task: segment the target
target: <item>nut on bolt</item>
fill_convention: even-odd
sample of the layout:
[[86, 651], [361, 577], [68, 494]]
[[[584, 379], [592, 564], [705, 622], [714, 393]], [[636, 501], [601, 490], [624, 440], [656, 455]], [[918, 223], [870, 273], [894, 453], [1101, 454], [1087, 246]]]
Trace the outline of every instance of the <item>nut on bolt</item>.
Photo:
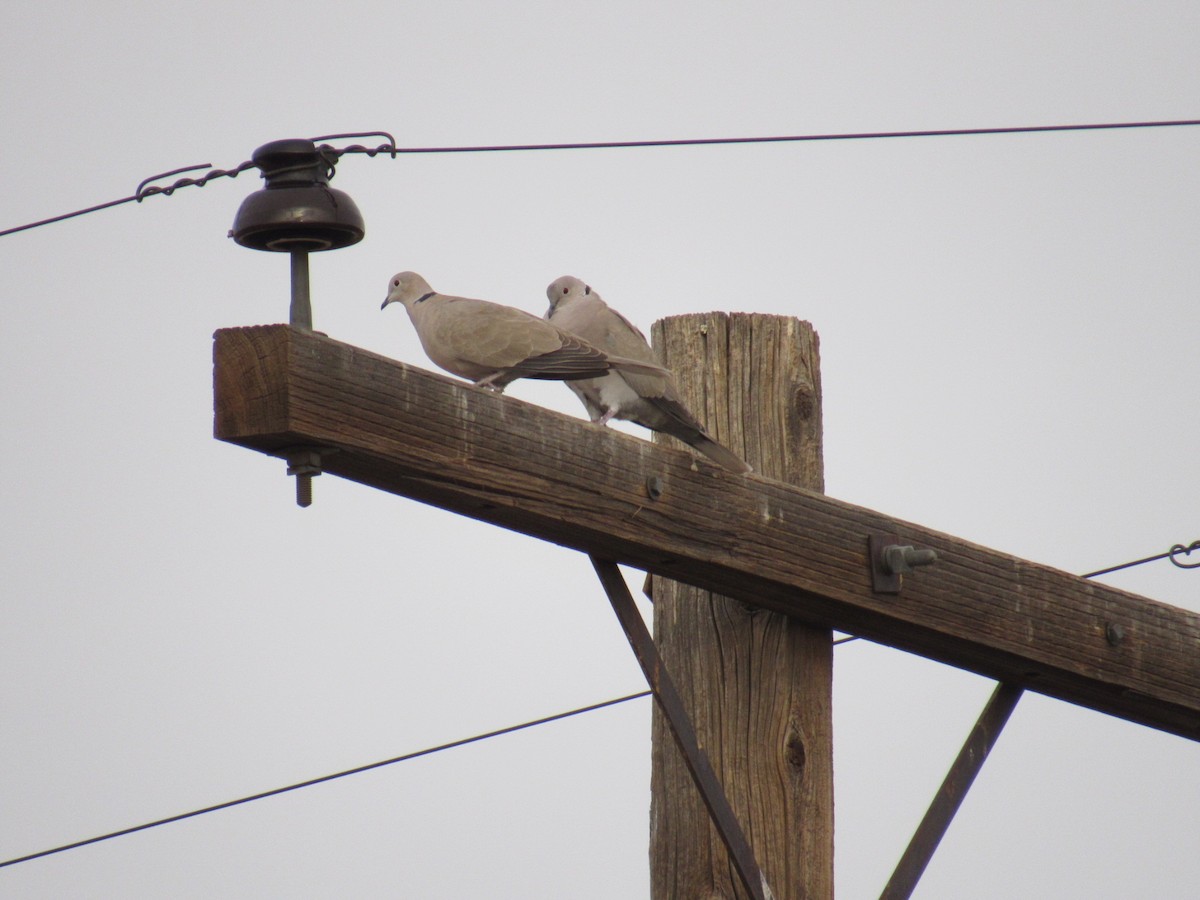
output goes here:
[[901, 544], [899, 537], [894, 534], [873, 533], [869, 535], [869, 560], [872, 588], [876, 593], [899, 594], [903, 588], [902, 575], [911, 572], [917, 567], [930, 565], [937, 560], [937, 552], [931, 549], [918, 549], [910, 545]]
[[322, 474], [322, 456], [336, 452], [336, 448], [326, 447], [299, 446], [284, 448], [271, 454], [285, 459], [288, 463], [287, 474], [296, 477], [296, 503], [302, 508], [310, 506], [312, 502], [312, 478]]
[[298, 506], [305, 508], [312, 504], [312, 477], [321, 475], [321, 453], [313, 448], [290, 452], [287, 457], [288, 465], [287, 474], [296, 476], [296, 501]]

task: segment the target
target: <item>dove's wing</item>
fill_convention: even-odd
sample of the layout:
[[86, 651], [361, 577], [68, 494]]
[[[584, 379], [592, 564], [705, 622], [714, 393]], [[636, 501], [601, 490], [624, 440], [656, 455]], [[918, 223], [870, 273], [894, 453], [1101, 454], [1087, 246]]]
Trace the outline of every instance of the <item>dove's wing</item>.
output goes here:
[[[712, 439], [703, 426], [681, 402], [672, 376], [668, 370], [644, 371], [620, 367], [602, 378], [574, 382], [570, 386], [580, 397], [593, 420], [603, 423], [614, 417], [631, 421], [653, 430], [669, 434], [696, 448], [726, 468], [739, 472], [750, 471], [750, 467], [734, 453]], [[576, 334], [610, 354], [647, 363], [657, 363], [655, 354], [642, 332], [620, 313], [607, 305], [596, 292], [577, 278], [563, 275], [546, 289], [550, 303], [549, 320]]]
[[587, 343], [564, 333], [554, 325], [515, 308], [476, 299], [435, 295], [413, 309], [413, 321], [426, 352], [435, 363], [457, 374], [500, 387], [520, 377], [548, 379], [595, 377], [605, 374], [612, 366], [605, 354]]

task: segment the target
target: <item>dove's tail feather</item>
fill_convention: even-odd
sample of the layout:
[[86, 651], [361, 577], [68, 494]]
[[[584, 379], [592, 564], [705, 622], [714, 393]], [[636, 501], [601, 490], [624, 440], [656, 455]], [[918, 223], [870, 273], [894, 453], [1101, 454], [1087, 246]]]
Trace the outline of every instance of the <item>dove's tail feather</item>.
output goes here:
[[751, 466], [730, 450], [706, 435], [702, 434], [686, 441], [693, 447], [723, 467], [730, 471], [743, 474], [753, 471]]
[[669, 371], [654, 362], [644, 361], [616, 355], [608, 354], [606, 359], [617, 371], [630, 372], [635, 374], [656, 376], [670, 379], [671, 375]]
[[675, 397], [642, 397], [640, 406], [621, 416], [650, 429], [668, 434], [691, 446], [728, 470], [738, 473], [752, 472], [752, 467], [730, 450], [713, 439], [695, 417]]

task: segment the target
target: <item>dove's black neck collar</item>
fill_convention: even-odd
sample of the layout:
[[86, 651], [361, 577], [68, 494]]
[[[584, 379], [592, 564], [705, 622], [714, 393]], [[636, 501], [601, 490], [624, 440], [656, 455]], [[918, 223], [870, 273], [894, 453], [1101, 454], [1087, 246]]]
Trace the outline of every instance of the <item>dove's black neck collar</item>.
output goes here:
[[418, 304], [423, 302], [431, 297], [435, 296], [436, 292], [432, 291], [427, 293], [416, 299], [415, 303]]

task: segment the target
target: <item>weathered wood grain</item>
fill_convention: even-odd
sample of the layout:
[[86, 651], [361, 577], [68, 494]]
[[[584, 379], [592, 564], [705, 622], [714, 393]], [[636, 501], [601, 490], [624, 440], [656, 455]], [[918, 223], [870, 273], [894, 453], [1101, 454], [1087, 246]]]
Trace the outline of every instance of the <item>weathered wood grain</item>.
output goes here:
[[[701, 744], [705, 747], [776, 898], [783, 900], [833, 898], [833, 853], [832, 635], [830, 630], [657, 575], [653, 581], [655, 639], [668, 671], [674, 676]], [[682, 398], [720, 440], [746, 458], [760, 474], [819, 491], [823, 485], [819, 356], [816, 334], [808, 324], [792, 318], [766, 315], [706, 313], [675, 317], [654, 323], [654, 343], [664, 364], [676, 373]], [[651, 894], [654, 898], [740, 896], [745, 893], [733, 874], [725, 848], [717, 838], [657, 709], [652, 733]], [[659, 435], [660, 443], [679, 444]]]
[[[457, 382], [327, 338], [278, 325], [218, 331], [214, 341], [215, 433], [218, 438], [268, 453], [296, 444], [338, 447], [326, 461], [327, 472], [695, 585], [823, 627], [832, 627], [1192, 739], [1200, 737], [1200, 616], [755, 474], [732, 476], [706, 460]], [[937, 564], [907, 576], [900, 595], [873, 594], [866, 546], [871, 532], [896, 534], [903, 543], [937, 550]], [[662, 495], [651, 501], [645, 487], [648, 476], [661, 478]], [[1108, 624], [1120, 625], [1125, 635], [1115, 646], [1105, 638]]]

